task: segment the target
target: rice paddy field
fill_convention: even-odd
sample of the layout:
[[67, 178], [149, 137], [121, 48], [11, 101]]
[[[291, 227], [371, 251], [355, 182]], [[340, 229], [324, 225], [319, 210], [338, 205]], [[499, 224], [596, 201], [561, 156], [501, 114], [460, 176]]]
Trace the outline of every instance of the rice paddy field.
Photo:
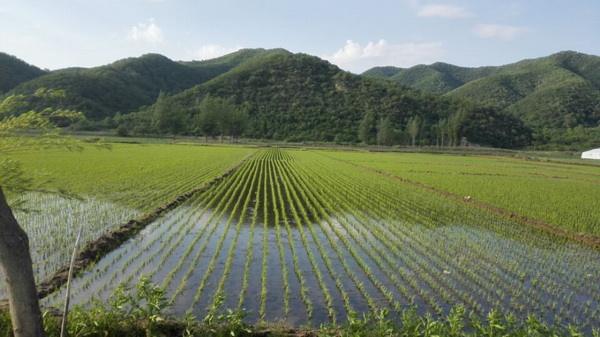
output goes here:
[[[117, 145], [108, 151], [91, 149], [78, 153], [60, 152], [19, 154], [25, 168], [41, 177], [56, 178], [50, 183], [85, 196], [81, 202], [42, 195], [24, 196], [56, 216], [44, 218], [21, 214], [19, 219], [32, 237], [32, 246], [40, 275], [65, 262], [62, 257], [47, 263], [57, 251], [70, 252], [69, 242], [52, 239], [62, 231], [68, 239], [77, 224], [84, 223], [90, 241], [99, 233], [155, 207], [212, 179], [239, 162], [233, 173], [148, 225], [143, 231], [104, 257], [73, 281], [72, 301], [82, 305], [107, 298], [121, 284], [133, 286], [143, 274], [165, 289], [172, 315], [183, 317], [190, 312], [199, 318], [230, 309], [246, 309], [248, 322], [282, 322], [292, 325], [312, 325], [345, 321], [351, 313], [361, 313], [385, 307], [393, 312], [414, 307], [420, 314], [445, 315], [457, 304], [482, 317], [494, 308], [524, 321], [531, 313], [547, 324], [575, 325], [587, 333], [600, 326], [600, 248], [556, 235], [548, 231], [447, 196], [444, 192], [467, 196], [574, 233], [600, 234], [600, 168], [594, 166], [536, 162], [510, 158], [394, 153], [376, 153], [296, 149], [178, 145]], [[43, 299], [43, 305], [60, 306], [64, 296], [64, 288]], [[51, 233], [50, 238], [35, 234], [36, 230]], [[68, 212], [70, 206], [82, 212]]]
[[[35, 276], [38, 280], [43, 280], [68, 262], [80, 227], [83, 223], [82, 240], [84, 244], [97, 238], [104, 233], [212, 179], [254, 151], [245, 148], [185, 146], [112, 144], [109, 148], [87, 147], [82, 151], [48, 150], [25, 151], [11, 156], [22, 164], [23, 168], [36, 183], [43, 184], [45, 190], [54, 191], [58, 193], [47, 193], [31, 192], [21, 196], [8, 195], [11, 202], [18, 205], [14, 214], [29, 236]], [[0, 298], [4, 297], [3, 286], [0, 284]]]

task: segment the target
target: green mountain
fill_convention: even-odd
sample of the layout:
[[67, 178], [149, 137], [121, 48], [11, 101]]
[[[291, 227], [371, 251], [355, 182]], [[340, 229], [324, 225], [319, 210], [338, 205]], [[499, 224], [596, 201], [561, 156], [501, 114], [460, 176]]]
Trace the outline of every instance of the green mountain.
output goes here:
[[0, 95], [12, 89], [19, 84], [43, 75], [46, 72], [21, 60], [13, 56], [0, 52]]
[[[469, 107], [458, 100], [447, 98], [441, 98], [383, 80], [368, 78], [346, 72], [331, 64], [316, 57], [281, 51], [254, 58], [211, 80], [161, 100], [160, 104], [143, 110], [140, 114], [149, 119], [154, 115], [168, 111], [168, 115], [179, 116], [188, 121], [177, 124], [191, 126], [183, 132], [195, 133], [194, 124], [203, 118], [198, 118], [202, 103], [207, 97], [223, 99], [243, 109], [249, 116], [245, 134], [254, 138], [269, 138], [290, 140], [357, 141], [359, 126], [367, 114], [371, 116], [374, 133], [383, 120], [390, 122], [396, 142], [406, 142], [408, 122], [418, 116], [419, 123], [418, 138], [422, 144], [434, 144], [441, 133], [448, 133], [441, 129], [440, 121], [455, 119], [453, 141], [457, 142], [460, 137], [468, 135], [471, 142], [499, 146], [523, 145], [521, 141], [511, 135], [512, 129], [527, 134], [518, 120], [489, 110], [484, 112]], [[488, 130], [478, 133], [473, 130], [479, 127]]]
[[365, 76], [389, 79], [400, 84], [437, 94], [441, 94], [451, 97], [464, 98], [480, 104], [489, 105], [499, 108], [520, 118], [533, 128], [572, 128], [576, 126], [595, 127], [599, 125], [600, 119], [600, 57], [567, 51], [536, 59], [526, 60], [511, 64], [497, 67], [466, 68], [443, 63], [435, 63], [431, 65], [420, 65], [406, 69], [390, 67], [377, 67], [364, 72]]
[[136, 110], [143, 106], [154, 103], [160, 92], [176, 93], [213, 78], [252, 58], [271, 51], [261, 49], [255, 50], [242, 50], [224, 57], [207, 61], [185, 62], [177, 62], [157, 54], [148, 54], [140, 57], [124, 59], [105, 66], [90, 68], [71, 68], [54, 71], [19, 85], [6, 94], [4, 105], [0, 103], [0, 114], [16, 114], [31, 110], [41, 111], [46, 108], [82, 111], [88, 119], [97, 120], [115, 115], [117, 112], [126, 113]]
[[[369, 70], [361, 76], [348, 73], [321, 59], [303, 54], [294, 54], [282, 49], [244, 49], [215, 59], [189, 62], [177, 61], [155, 54], [121, 60], [108, 65], [91, 68], [71, 68], [45, 72], [10, 57], [0, 64], [0, 70], [11, 75], [0, 79], [10, 90], [0, 95], [0, 117], [32, 110], [44, 112], [60, 120], [62, 124], [86, 130], [117, 129], [123, 134], [147, 133], [213, 135], [221, 133], [240, 134], [255, 138], [383, 143], [409, 143], [450, 145], [465, 141], [483, 145], [517, 147], [529, 144], [533, 139], [534, 145], [561, 144], [571, 148], [600, 145], [600, 57], [571, 52], [565, 52], [497, 67], [466, 68], [443, 63], [416, 66], [411, 68], [380, 67]], [[87, 119], [75, 123], [65, 118], [80, 110]], [[221, 117], [209, 117], [205, 112], [210, 109], [223, 112]], [[232, 120], [243, 120], [245, 125], [232, 128]], [[231, 104], [240, 114], [227, 112]]]

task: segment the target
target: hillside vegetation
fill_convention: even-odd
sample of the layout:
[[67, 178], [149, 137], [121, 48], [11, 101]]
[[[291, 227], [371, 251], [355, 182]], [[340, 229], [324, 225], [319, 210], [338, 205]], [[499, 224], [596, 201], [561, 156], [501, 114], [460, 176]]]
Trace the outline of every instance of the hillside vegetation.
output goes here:
[[[159, 54], [147, 54], [140, 57], [123, 59], [108, 65], [91, 68], [71, 68], [54, 71], [18, 86], [8, 93], [5, 98], [11, 100], [10, 106], [0, 104], [0, 114], [5, 113], [16, 114], [31, 110], [42, 110], [46, 108], [75, 110], [83, 112], [88, 119], [96, 120], [114, 116], [117, 112], [126, 113], [136, 110], [142, 106], [154, 103], [160, 92], [175, 93], [206, 81], [234, 67], [245, 60], [266, 52], [266, 50], [243, 50], [225, 57], [208, 61], [184, 62], [177, 62]], [[51, 97], [40, 97], [39, 92], [59, 93]]]
[[[0, 117], [14, 115], [33, 110], [43, 113], [76, 130], [115, 130], [120, 135], [184, 134], [209, 137], [224, 136], [300, 141], [327, 141], [389, 145], [477, 145], [516, 148], [533, 145], [539, 148], [561, 148], [578, 150], [600, 145], [600, 57], [568, 52], [497, 67], [466, 68], [443, 63], [416, 66], [408, 69], [389, 67], [373, 68], [361, 76], [348, 73], [321, 59], [304, 54], [294, 54], [282, 49], [244, 49], [215, 59], [201, 61], [177, 62], [157, 54], [149, 54], [94, 68], [72, 68], [53, 71], [23, 82], [22, 77], [10, 75], [14, 87], [0, 97]], [[21, 68], [25, 63], [14, 58]]]
[[[523, 145], [528, 141], [527, 131], [519, 120], [492, 110], [483, 110], [456, 99], [441, 98], [377, 79], [371, 79], [348, 73], [331, 64], [316, 57], [280, 51], [246, 62], [226, 73], [207, 82], [172, 96], [165, 98], [169, 116], [177, 116], [190, 122], [178, 123], [189, 127], [179, 131], [193, 133], [203, 129], [202, 104], [207, 99], [222, 99], [245, 111], [249, 118], [243, 134], [255, 138], [268, 138], [298, 141], [309, 140], [377, 143], [388, 145], [409, 142], [412, 137], [409, 128], [409, 123], [417, 121], [414, 137], [419, 144], [435, 144], [444, 141], [448, 144], [457, 144], [464, 135], [472, 142], [494, 146], [509, 147]], [[150, 119], [158, 114], [160, 108], [159, 103], [139, 113]], [[367, 129], [361, 136], [360, 127]]]
[[0, 95], [10, 90], [21, 83], [28, 81], [44, 74], [44, 71], [21, 60], [11, 55], [0, 52]]
[[449, 97], [464, 98], [480, 104], [490, 105], [499, 108], [520, 118], [529, 126], [538, 129], [567, 129], [579, 126], [590, 128], [597, 127], [600, 121], [600, 57], [573, 52], [562, 52], [546, 57], [521, 61], [516, 63], [495, 67], [466, 68], [443, 63], [435, 63], [431, 65], [421, 65], [406, 69], [390, 67], [380, 67], [371, 69], [363, 74], [368, 77], [387, 78], [397, 83], [436, 94], [442, 94]]

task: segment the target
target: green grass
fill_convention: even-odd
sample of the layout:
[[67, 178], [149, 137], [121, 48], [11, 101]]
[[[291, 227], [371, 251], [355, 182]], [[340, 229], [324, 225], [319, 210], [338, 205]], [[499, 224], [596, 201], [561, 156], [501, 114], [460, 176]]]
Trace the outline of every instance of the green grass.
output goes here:
[[590, 166], [530, 161], [505, 157], [481, 156], [442, 155], [432, 154], [343, 152], [322, 152], [327, 156], [366, 167], [388, 172], [396, 176], [418, 182], [464, 196], [470, 196], [475, 199], [530, 217], [544, 221], [570, 231], [600, 235], [600, 172], [597, 167]]

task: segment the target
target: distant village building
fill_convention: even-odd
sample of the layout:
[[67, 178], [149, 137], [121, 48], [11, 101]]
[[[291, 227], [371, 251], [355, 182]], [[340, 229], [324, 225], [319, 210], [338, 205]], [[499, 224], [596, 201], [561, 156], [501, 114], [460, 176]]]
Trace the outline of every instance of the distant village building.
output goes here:
[[583, 152], [581, 156], [582, 159], [595, 159], [600, 160], [600, 148], [596, 148], [598, 149], [594, 149], [587, 151]]

